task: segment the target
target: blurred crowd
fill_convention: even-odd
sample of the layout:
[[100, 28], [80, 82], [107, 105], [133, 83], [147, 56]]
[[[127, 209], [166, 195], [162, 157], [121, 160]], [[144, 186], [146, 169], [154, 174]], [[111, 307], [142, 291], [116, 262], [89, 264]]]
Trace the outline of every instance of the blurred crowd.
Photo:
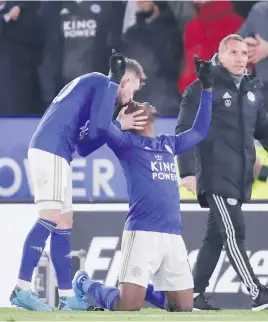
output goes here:
[[41, 115], [63, 85], [79, 75], [95, 71], [107, 74], [109, 57], [113, 48], [131, 58], [137, 59], [143, 66], [148, 77], [147, 84], [137, 96], [136, 100], [147, 101], [156, 106], [162, 116], [178, 115], [181, 96], [187, 86], [196, 78], [192, 55], [196, 54], [203, 59], [209, 59], [216, 52], [221, 39], [231, 33], [238, 33], [247, 39], [250, 52], [251, 71], [259, 76], [268, 90], [268, 3], [260, 1], [109, 1], [80, 1], [0, 1], [0, 115], [4, 116]]

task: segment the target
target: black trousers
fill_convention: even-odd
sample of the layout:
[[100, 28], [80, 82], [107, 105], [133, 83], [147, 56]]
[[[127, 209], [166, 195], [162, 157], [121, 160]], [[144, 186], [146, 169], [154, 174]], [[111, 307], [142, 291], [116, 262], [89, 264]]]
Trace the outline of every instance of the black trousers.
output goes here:
[[251, 266], [246, 252], [244, 243], [245, 239], [245, 226], [244, 215], [241, 209], [241, 203], [235, 199], [225, 198], [215, 195], [206, 196], [210, 207], [210, 212], [208, 218], [206, 235], [198, 255], [196, 265], [193, 273], [195, 286], [194, 291], [196, 293], [204, 293], [207, 286], [219, 259], [223, 246], [224, 246], [231, 264], [238, 275], [247, 288], [253, 300], [259, 295], [260, 282], [255, 275]]

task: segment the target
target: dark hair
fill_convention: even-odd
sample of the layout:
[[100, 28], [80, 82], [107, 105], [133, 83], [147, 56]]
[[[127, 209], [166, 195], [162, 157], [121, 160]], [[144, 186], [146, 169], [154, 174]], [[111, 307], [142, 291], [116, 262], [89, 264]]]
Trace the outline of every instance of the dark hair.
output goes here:
[[143, 116], [144, 115], [149, 117], [149, 120], [153, 121], [153, 120], [159, 116], [157, 111], [155, 107], [151, 105], [147, 102], [140, 103], [132, 100], [128, 104], [128, 109], [126, 110], [126, 114], [129, 114], [134, 112], [138, 110], [144, 110], [144, 112], [139, 116]]
[[135, 73], [135, 74], [140, 80], [141, 86], [144, 85], [147, 78], [143, 68], [140, 63], [133, 59], [127, 58], [126, 59], [126, 70], [131, 72]]
[[[154, 121], [158, 116], [159, 118], [159, 114], [156, 108], [151, 105], [147, 102], [142, 103], [135, 101], [132, 100], [126, 104], [128, 107], [126, 111], [126, 114], [130, 114], [138, 110], [142, 109], [145, 111], [139, 116], [148, 116], [148, 118], [150, 121]], [[123, 107], [124, 106], [118, 105], [117, 105], [114, 112], [113, 116], [113, 120], [115, 120]], [[134, 132], [136, 131], [134, 130], [133, 130]]]

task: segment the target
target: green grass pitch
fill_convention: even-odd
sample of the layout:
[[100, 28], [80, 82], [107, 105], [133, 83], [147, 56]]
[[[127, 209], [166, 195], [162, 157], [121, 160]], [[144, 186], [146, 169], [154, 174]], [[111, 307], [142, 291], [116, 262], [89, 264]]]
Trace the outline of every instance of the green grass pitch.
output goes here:
[[144, 309], [140, 312], [107, 312], [109, 311], [101, 312], [61, 312], [57, 311], [44, 313], [45, 312], [30, 312], [22, 309], [8, 308], [0, 308], [0, 321], [76, 321], [129, 321], [182, 321], [200, 321], [204, 322], [207, 321], [211, 322], [222, 321], [268, 321], [268, 310], [260, 312], [253, 312], [245, 310], [224, 310], [220, 312], [198, 311], [186, 313], [168, 313], [164, 311], [155, 309]]

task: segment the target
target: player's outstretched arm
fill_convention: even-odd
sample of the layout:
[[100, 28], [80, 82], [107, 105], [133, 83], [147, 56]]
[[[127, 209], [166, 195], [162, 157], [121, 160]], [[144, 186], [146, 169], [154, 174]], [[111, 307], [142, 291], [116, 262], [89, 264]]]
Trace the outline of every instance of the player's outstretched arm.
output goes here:
[[202, 86], [200, 102], [198, 110], [192, 127], [186, 131], [179, 134], [175, 136], [175, 155], [180, 154], [192, 148], [204, 139], [205, 139], [208, 133], [210, 125], [212, 113], [212, 89], [213, 79], [211, 74], [210, 65], [211, 63], [206, 61], [198, 60], [197, 56], [195, 56], [195, 61], [197, 73]]

